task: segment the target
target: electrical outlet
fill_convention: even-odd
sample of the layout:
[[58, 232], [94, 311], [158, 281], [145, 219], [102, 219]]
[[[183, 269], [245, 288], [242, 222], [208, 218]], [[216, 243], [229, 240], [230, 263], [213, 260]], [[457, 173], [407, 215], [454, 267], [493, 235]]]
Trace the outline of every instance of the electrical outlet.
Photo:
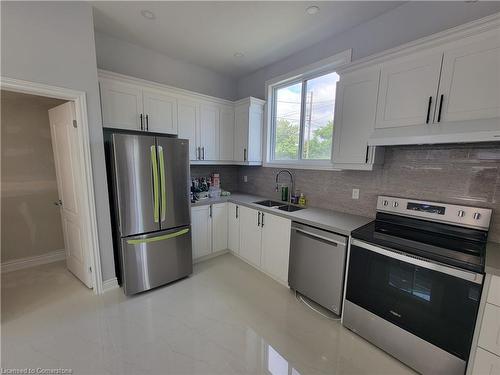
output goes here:
[[359, 199], [359, 195], [360, 191], [359, 189], [352, 189], [352, 199], [357, 199], [355, 200]]
[[245, 176], [243, 176], [243, 180], [245, 183], [248, 182], [248, 178], [245, 174]]

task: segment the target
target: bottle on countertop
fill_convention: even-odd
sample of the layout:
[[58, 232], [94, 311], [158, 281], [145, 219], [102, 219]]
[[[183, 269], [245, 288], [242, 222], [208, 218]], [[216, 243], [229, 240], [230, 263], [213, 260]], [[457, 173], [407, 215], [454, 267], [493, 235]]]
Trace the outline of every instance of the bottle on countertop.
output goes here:
[[298, 204], [299, 199], [300, 195], [300, 194], [299, 190], [297, 190], [292, 194], [291, 199], [291, 203], [294, 204]]
[[284, 201], [288, 201], [288, 186], [282, 185], [281, 190], [281, 200]]
[[298, 203], [301, 206], [306, 206], [306, 204], [307, 202], [305, 197], [303, 193], [301, 193], [299, 198]]

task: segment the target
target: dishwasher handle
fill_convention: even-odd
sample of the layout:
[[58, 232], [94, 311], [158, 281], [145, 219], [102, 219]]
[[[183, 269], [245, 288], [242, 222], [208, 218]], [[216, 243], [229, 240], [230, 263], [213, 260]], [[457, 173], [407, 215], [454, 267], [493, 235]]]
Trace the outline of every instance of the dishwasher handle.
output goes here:
[[323, 240], [328, 242], [335, 246], [346, 246], [345, 242], [341, 242], [325, 236], [319, 235], [315, 233], [305, 230], [296, 227], [292, 227], [291, 229], [297, 232], [299, 232], [315, 238]]

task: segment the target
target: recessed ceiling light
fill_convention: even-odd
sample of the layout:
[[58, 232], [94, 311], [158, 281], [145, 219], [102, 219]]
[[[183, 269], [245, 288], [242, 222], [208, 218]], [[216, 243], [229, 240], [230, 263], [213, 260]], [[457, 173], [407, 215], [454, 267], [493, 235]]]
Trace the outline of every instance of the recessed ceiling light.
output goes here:
[[306, 13], [310, 15], [313, 15], [318, 13], [319, 11], [319, 7], [317, 6], [308, 6], [310, 7], [306, 8]]
[[147, 19], [152, 20], [156, 19], [155, 18], [155, 16], [153, 12], [149, 10], [145, 9], [144, 9], [140, 11], [141, 15]]
[[236, 58], [240, 58], [244, 57], [244, 53], [240, 52], [236, 52], [232, 55]]

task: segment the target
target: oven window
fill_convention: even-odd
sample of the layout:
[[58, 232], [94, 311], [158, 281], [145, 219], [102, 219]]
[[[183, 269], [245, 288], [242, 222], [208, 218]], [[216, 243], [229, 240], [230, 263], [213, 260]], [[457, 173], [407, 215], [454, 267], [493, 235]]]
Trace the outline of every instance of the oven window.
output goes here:
[[472, 339], [482, 286], [453, 276], [424, 268], [376, 253], [357, 246], [351, 246], [349, 262], [346, 298], [350, 301], [462, 359], [467, 360]]

